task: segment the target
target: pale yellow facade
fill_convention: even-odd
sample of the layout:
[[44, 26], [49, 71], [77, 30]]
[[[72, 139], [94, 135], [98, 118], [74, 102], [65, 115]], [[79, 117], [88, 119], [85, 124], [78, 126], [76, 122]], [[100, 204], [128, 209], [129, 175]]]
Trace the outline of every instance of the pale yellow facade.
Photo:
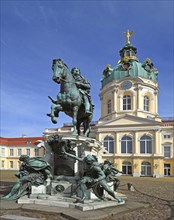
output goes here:
[[[125, 169], [125, 174], [129, 175], [138, 176], [149, 176], [160, 177], [174, 174], [174, 166], [173, 137], [173, 133], [172, 129], [173, 125], [164, 128], [163, 123], [157, 122], [142, 118], [134, 116], [126, 115], [121, 116], [121, 117], [110, 120], [106, 122], [100, 123], [96, 126], [96, 138], [103, 143], [103, 146], [105, 146], [104, 142], [106, 137], [111, 137], [113, 141], [113, 151], [106, 148], [109, 152], [103, 155], [103, 160], [108, 159], [112, 161], [116, 168], [122, 171]], [[141, 139], [144, 135], [151, 138], [152, 148], [152, 152], [148, 152], [142, 153], [140, 149]], [[122, 138], [126, 136], [130, 138], [132, 145], [132, 152], [122, 152]], [[169, 156], [165, 156], [164, 147], [170, 148]], [[164, 138], [166, 134], [170, 134], [168, 139]], [[170, 165], [168, 171], [166, 166], [166, 165]], [[144, 165], [142, 164], [147, 162], [150, 164]], [[130, 171], [126, 170], [130, 168]], [[144, 168], [141, 167], [144, 166]]]
[[[158, 113], [158, 95], [159, 89], [157, 83], [147, 79], [144, 79], [140, 77], [134, 78], [130, 77], [126, 77], [126, 79], [124, 78], [118, 81], [114, 80], [106, 85], [101, 91], [100, 93], [101, 109], [101, 117], [98, 123], [102, 123], [103, 121], [110, 120], [123, 115], [127, 114], [139, 117], [148, 118], [148, 117], [157, 121], [161, 121], [160, 120]], [[132, 100], [131, 106], [131, 110], [123, 110], [123, 97], [126, 95], [130, 95]], [[144, 111], [144, 105], [143, 101], [145, 100], [142, 98], [146, 96], [149, 98], [149, 111]], [[130, 89], [126, 90], [121, 89], [121, 85], [125, 82], [129, 81], [132, 85]], [[111, 101], [111, 106], [112, 110], [108, 115], [108, 102]]]
[[[136, 55], [136, 49], [130, 44], [126, 44], [124, 48], [120, 51], [121, 59], [120, 64], [113, 68], [109, 67], [106, 72], [104, 71], [102, 82], [102, 87], [99, 94], [101, 105], [101, 116], [96, 125], [96, 138], [103, 143], [104, 148], [108, 151], [103, 156], [103, 160], [108, 159], [112, 161], [114, 165], [126, 175], [141, 176], [151, 176], [158, 177], [174, 175], [174, 155], [173, 136], [174, 120], [162, 120], [158, 113], [158, 95], [159, 91], [157, 75], [158, 75], [157, 69], [154, 67], [149, 58], [145, 60], [145, 64], [141, 64], [135, 56], [131, 58], [130, 54], [133, 49]], [[128, 68], [124, 69], [125, 64]]]
[[0, 170], [18, 170], [19, 168], [19, 157], [22, 155], [27, 155], [31, 157], [42, 156], [43, 156], [43, 150], [38, 148], [37, 145], [37, 140], [42, 139], [44, 138], [40, 137], [33, 137], [13, 138], [6, 138], [0, 137]]

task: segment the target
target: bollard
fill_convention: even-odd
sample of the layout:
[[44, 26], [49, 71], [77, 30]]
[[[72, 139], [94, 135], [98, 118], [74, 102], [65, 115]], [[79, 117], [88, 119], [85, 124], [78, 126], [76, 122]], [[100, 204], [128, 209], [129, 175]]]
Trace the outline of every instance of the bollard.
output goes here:
[[134, 191], [134, 187], [133, 186], [131, 183], [127, 183], [128, 189], [130, 191]]

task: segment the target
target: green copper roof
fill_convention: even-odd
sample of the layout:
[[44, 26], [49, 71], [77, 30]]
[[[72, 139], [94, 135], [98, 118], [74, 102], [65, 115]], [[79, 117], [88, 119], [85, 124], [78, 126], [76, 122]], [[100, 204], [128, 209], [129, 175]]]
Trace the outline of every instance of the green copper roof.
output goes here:
[[107, 84], [114, 80], [119, 80], [127, 77], [131, 77], [135, 78], [136, 77], [140, 77], [151, 80], [157, 82], [158, 80], [158, 72], [149, 58], [148, 58], [144, 61], [144, 65], [139, 62], [137, 56], [136, 58], [137, 49], [130, 44], [131, 43], [126, 43], [124, 47], [120, 50], [120, 59], [119, 64], [112, 68], [108, 64], [103, 72], [103, 77], [101, 81], [103, 87]]

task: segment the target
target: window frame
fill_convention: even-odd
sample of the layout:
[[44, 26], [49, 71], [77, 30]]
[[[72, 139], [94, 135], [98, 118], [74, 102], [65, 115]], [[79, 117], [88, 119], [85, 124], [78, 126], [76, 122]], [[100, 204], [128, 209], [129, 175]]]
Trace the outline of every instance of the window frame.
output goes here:
[[14, 168], [14, 161], [9, 161], [9, 168], [12, 169]]
[[144, 96], [144, 111], [148, 111], [149, 113], [150, 107], [150, 100], [148, 96]]
[[[128, 136], [129, 135], [124, 135], [121, 139], [121, 154], [132, 154], [132, 145], [133, 141], [132, 137]], [[124, 148], [123, 144], [125, 144], [125, 152], [123, 152], [123, 146]], [[130, 153], [129, 151], [129, 147], [131, 147]], [[131, 142], [131, 146], [127, 146], [130, 144]]]
[[[30, 156], [31, 155], [31, 151], [30, 148], [26, 148], [26, 155]], [[29, 153], [28, 154], [28, 152], [29, 152]]]
[[112, 112], [112, 104], [111, 100], [112, 99], [108, 100], [107, 105], [107, 114], [111, 114]]
[[[21, 156], [22, 154], [22, 150], [23, 149], [19, 148], [17, 150], [17, 156]], [[21, 151], [21, 153], [18, 152]]]
[[39, 149], [38, 148], [34, 148], [34, 155], [35, 157], [39, 156]]
[[[152, 137], [148, 135], [144, 134], [140, 139], [140, 154], [152, 154]], [[144, 147], [144, 153], [142, 149], [142, 148]], [[150, 147], [150, 151], [148, 148]], [[150, 146], [149, 145], [150, 143]], [[149, 151], [151, 152], [148, 152]]]
[[9, 151], [9, 156], [12, 157], [14, 156], [14, 148], [10, 148]]
[[122, 105], [123, 111], [129, 110], [132, 110], [132, 97], [129, 95], [124, 95], [123, 98], [123, 107]]
[[5, 168], [5, 160], [1, 160], [1, 168]]
[[165, 133], [164, 135], [163, 133], [163, 138], [166, 139], [170, 139], [171, 138], [171, 134], [167, 133]]
[[[165, 158], [171, 158], [171, 154], [172, 156], [171, 151], [171, 146], [169, 145], [164, 145], [163, 148], [163, 154]], [[165, 148], [169, 147], [167, 148], [169, 148], [169, 156], [165, 156]]]
[[[106, 151], [107, 149], [108, 154], [113, 154], [115, 150], [114, 147], [115, 149], [115, 141], [113, 137], [111, 136], [106, 136], [103, 141], [103, 145], [105, 149]], [[113, 146], [111, 146], [112, 143]]]
[[[122, 169], [123, 175], [132, 175], [132, 163], [128, 161], [123, 161], [122, 164]], [[125, 173], [123, 172], [125, 169]]]

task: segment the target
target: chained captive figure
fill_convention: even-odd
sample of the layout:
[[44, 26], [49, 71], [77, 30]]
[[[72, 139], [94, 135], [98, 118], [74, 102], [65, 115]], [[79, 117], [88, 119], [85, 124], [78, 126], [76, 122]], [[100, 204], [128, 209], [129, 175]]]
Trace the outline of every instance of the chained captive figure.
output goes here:
[[51, 173], [51, 166], [45, 161], [42, 158], [38, 157], [30, 158], [29, 156], [25, 155], [21, 155], [19, 159], [19, 160], [21, 163], [19, 171], [15, 175], [18, 179], [18, 180], [13, 187], [8, 195], [1, 197], [1, 200], [16, 200], [21, 197], [28, 194], [31, 190], [31, 186], [33, 185], [35, 186], [44, 185], [46, 186], [50, 181], [53, 177]]
[[118, 188], [120, 184], [120, 180], [116, 177], [116, 174], [121, 173], [122, 175], [122, 172], [118, 170], [113, 166], [111, 161], [109, 160], [105, 160], [104, 163], [100, 164], [101, 168], [104, 172], [106, 177], [107, 182], [113, 182], [114, 187], [114, 191], [116, 191]]
[[[65, 151], [64, 150], [64, 154], [83, 163], [86, 167], [86, 171], [84, 176], [81, 178], [80, 183], [80, 188], [82, 192], [82, 196], [79, 202], [84, 202], [87, 196], [86, 191], [88, 185], [88, 188], [91, 188], [98, 185], [102, 187], [105, 191], [115, 199], [118, 203], [122, 202], [124, 201], [120, 198], [116, 197], [115, 193], [114, 192], [109, 186], [107, 183], [106, 178], [106, 177], [98, 162], [96, 157], [92, 155], [89, 154], [83, 158], [76, 157], [75, 155], [70, 154]], [[100, 199], [104, 199], [104, 196], [103, 198], [99, 197]]]

